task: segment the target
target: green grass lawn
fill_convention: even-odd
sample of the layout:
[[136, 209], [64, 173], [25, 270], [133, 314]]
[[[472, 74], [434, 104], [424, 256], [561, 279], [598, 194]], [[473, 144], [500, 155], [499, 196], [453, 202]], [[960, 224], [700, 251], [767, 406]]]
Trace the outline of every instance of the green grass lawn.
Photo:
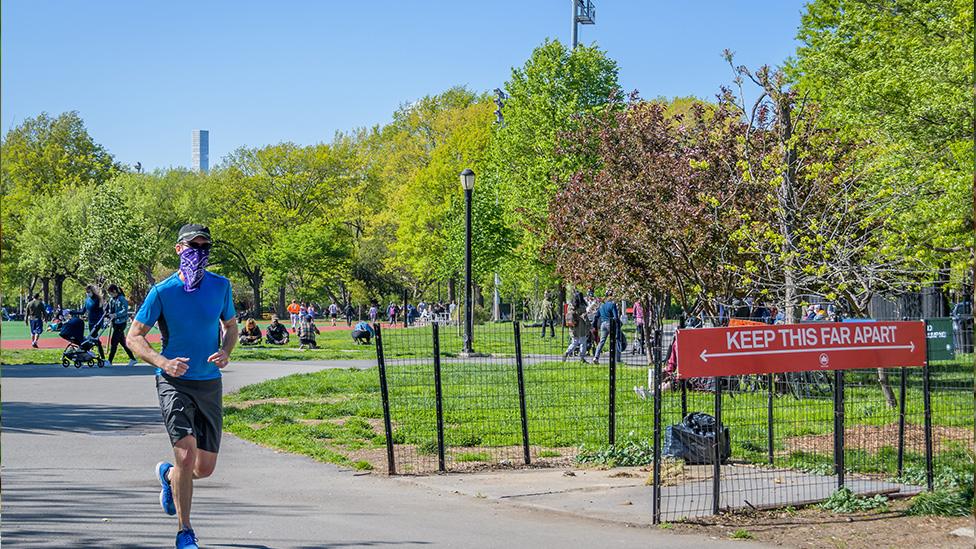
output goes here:
[[[382, 414], [376, 371], [327, 371], [258, 383], [227, 398], [226, 426], [230, 432], [257, 442], [338, 463], [380, 466], [385, 459]], [[500, 353], [494, 357], [461, 363], [445, 357], [441, 366], [446, 447], [451, 462], [494, 461], [520, 455], [521, 436], [515, 363]], [[593, 449], [608, 444], [609, 389], [606, 365], [529, 361], [524, 365], [528, 426], [533, 456], [567, 455], [582, 444]], [[846, 411], [849, 434], [847, 462], [851, 471], [895, 474], [896, 445], [891, 433], [898, 420], [898, 409], [887, 407], [872, 372], [847, 373]], [[437, 446], [433, 366], [387, 358], [393, 434], [400, 459], [432, 459]], [[776, 395], [774, 409], [774, 452], [775, 464], [830, 473], [833, 412], [831, 397], [797, 399], [788, 395]], [[933, 387], [952, 387], [932, 394], [933, 421], [943, 438], [957, 438], [937, 445], [937, 462], [971, 463], [970, 450], [973, 421], [972, 354], [950, 363], [933, 364]], [[732, 432], [733, 458], [762, 464], [767, 460], [766, 393], [726, 393], [722, 418]], [[621, 365], [617, 369], [616, 406], [617, 442], [651, 440], [653, 426], [652, 401], [637, 398], [632, 387], [646, 384], [647, 368]], [[910, 380], [906, 403], [909, 439], [906, 445], [906, 463], [909, 469], [924, 465], [923, 448], [919, 435], [923, 414], [920, 372], [915, 369]], [[389, 332], [387, 350], [412, 345], [413, 353], [397, 354], [404, 357], [431, 352], [420, 331]], [[665, 394], [663, 425], [680, 422], [680, 392]], [[714, 413], [713, 393], [688, 392], [688, 410]], [[555, 343], [523, 337], [523, 354], [552, 353]], [[496, 329], [496, 338], [476, 336], [476, 350], [505, 349], [503, 340]], [[442, 354], [456, 347], [455, 334], [441, 334]], [[897, 394], [897, 376], [892, 379]]]

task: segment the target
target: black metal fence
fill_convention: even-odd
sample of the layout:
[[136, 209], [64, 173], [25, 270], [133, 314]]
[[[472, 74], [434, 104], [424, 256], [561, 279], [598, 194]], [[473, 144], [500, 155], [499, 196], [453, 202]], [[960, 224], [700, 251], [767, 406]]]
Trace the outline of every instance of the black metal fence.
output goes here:
[[[668, 323], [639, 337], [632, 323], [595, 333], [607, 337], [597, 363], [594, 340], [582, 355], [571, 353], [572, 328], [504, 322], [475, 326], [472, 355], [463, 354], [463, 335], [458, 326], [436, 324], [378, 332], [377, 346], [390, 474], [476, 471], [487, 468], [572, 465], [588, 462], [650, 465], [654, 481], [649, 489], [655, 521], [688, 519], [718, 512], [796, 506], [824, 500], [841, 484], [860, 494], [909, 495], [930, 487], [941, 470], [972, 460], [974, 404], [971, 358], [930, 364], [927, 381], [922, 369], [856, 370], [677, 380], [668, 365], [677, 322]], [[692, 462], [667, 456], [668, 433], [693, 411], [709, 414], [730, 431], [728, 442], [712, 435], [709, 459]]]

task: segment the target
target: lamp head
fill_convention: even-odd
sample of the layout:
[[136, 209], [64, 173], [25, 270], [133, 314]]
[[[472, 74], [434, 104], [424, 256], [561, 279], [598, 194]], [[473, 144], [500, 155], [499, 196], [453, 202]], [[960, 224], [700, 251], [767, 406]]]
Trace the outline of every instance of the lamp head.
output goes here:
[[463, 190], [473, 190], [475, 178], [475, 174], [472, 170], [468, 168], [460, 173], [460, 179]]

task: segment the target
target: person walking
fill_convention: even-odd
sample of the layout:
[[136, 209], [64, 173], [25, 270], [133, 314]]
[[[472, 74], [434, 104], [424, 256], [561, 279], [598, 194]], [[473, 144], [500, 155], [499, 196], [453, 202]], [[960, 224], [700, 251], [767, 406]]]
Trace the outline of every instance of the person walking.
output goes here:
[[378, 308], [375, 302], [370, 307], [368, 312], [369, 320], [370, 324], [375, 324], [377, 319], [378, 313]]
[[563, 357], [563, 361], [578, 352], [581, 362], [586, 362], [586, 351], [588, 347], [588, 341], [591, 326], [588, 318], [586, 315], [586, 303], [581, 292], [576, 292], [572, 305], [570, 317], [570, 322], [572, 326], [572, 340]]
[[29, 327], [31, 335], [31, 344], [33, 348], [38, 348], [38, 341], [40, 336], [43, 332], [45, 309], [44, 303], [41, 301], [39, 292], [33, 296], [33, 298], [28, 303], [26, 309], [26, 316], [25, 320]]
[[[619, 321], [620, 316], [616, 304], [612, 299], [613, 295], [611, 291], [607, 290], [605, 297], [605, 301], [599, 307], [597, 316], [599, 321], [600, 339], [593, 360], [593, 364], [598, 364], [602, 350], [609, 336], [612, 324]], [[620, 345], [610, 351], [616, 353], [616, 359], [620, 361]]]
[[555, 333], [554, 329], [555, 321], [555, 313], [549, 290], [545, 291], [541, 305], [542, 327], [541, 337], [544, 339], [547, 325], [550, 329], [551, 337], [555, 339]]
[[123, 292], [119, 286], [112, 284], [108, 288], [108, 292], [110, 297], [109, 306], [109, 316], [112, 328], [108, 361], [109, 365], [113, 363], [115, 355], [119, 346], [121, 346], [129, 358], [128, 367], [136, 365], [135, 357], [126, 343], [126, 329], [129, 318], [129, 304]]
[[332, 324], [333, 327], [336, 326], [337, 318], [339, 309], [336, 303], [333, 301], [330, 305], [328, 309]]
[[347, 303], [344, 312], [347, 324], [347, 327], [351, 327], [352, 325], [353, 316], [355, 315], [355, 310], [351, 303]]
[[86, 299], [83, 307], [87, 316], [90, 336], [93, 338], [98, 349], [100, 360], [105, 360], [105, 355], [103, 346], [97, 332], [104, 328], [106, 317], [104, 300], [97, 286], [91, 284], [86, 287]]
[[299, 318], [300, 306], [297, 301], [298, 300], [293, 299], [286, 309], [289, 314], [291, 323], [292, 333], [297, 329]]
[[[162, 461], [156, 465], [155, 474], [161, 486], [159, 501], [164, 513], [177, 516], [176, 549], [198, 549], [197, 539], [190, 520], [194, 480], [209, 477], [215, 469], [222, 433], [222, 385], [221, 370], [228, 365], [230, 355], [238, 340], [238, 328], [230, 280], [206, 270], [212, 245], [211, 233], [207, 227], [188, 223], [179, 230], [175, 250], [179, 258], [179, 270], [151, 288], [132, 323], [127, 339], [129, 346], [139, 358], [156, 367], [156, 386], [164, 423], [174, 451], [174, 462]], [[154, 351], [145, 336], [158, 321], [164, 336], [161, 352]]]

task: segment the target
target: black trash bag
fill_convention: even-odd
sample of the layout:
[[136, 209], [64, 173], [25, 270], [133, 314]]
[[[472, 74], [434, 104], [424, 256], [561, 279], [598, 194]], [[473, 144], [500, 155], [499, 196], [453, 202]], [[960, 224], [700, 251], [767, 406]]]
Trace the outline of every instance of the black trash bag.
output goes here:
[[[714, 453], [716, 422], [713, 416], [699, 412], [689, 413], [680, 423], [666, 427], [663, 456], [684, 460], [686, 464], [714, 464]], [[721, 439], [720, 461], [724, 464], [731, 455], [730, 435], [728, 427], [723, 427]]]

